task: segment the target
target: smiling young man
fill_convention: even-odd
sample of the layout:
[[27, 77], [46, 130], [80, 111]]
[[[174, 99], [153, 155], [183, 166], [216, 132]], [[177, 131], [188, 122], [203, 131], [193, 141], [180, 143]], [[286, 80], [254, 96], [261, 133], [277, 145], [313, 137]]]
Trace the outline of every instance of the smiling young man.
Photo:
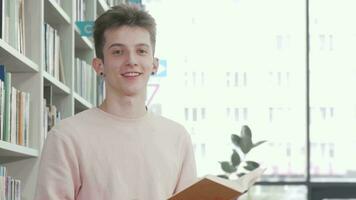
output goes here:
[[106, 98], [99, 107], [84, 111], [72, 117], [62, 120], [48, 135], [41, 157], [36, 195], [35, 199], [40, 200], [159, 200], [164, 200], [193, 183], [196, 178], [196, 170], [191, 141], [189, 135], [183, 127], [175, 122], [147, 111], [145, 104], [147, 82], [151, 74], [156, 72], [158, 67], [157, 60], [154, 56], [156, 29], [154, 19], [146, 12], [125, 5], [121, 5], [112, 8], [99, 17], [95, 22], [94, 33], [95, 48], [97, 57], [93, 59], [93, 66], [96, 72], [104, 79], [106, 86]]

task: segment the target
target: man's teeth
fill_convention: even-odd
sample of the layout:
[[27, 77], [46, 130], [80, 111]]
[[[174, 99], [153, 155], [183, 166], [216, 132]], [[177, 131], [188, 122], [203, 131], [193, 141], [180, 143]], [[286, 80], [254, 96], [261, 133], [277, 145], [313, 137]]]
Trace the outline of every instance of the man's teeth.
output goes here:
[[127, 72], [129, 73], [125, 73], [124, 76], [137, 76], [141, 73], [135, 72]]

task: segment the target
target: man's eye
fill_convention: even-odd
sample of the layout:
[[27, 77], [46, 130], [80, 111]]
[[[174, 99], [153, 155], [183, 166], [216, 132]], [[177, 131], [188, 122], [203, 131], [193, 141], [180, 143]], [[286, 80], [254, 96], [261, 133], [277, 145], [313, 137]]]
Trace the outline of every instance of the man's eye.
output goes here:
[[123, 53], [123, 51], [121, 50], [115, 50], [114, 49], [113, 54], [119, 55]]
[[144, 55], [148, 53], [148, 51], [143, 49], [139, 49], [138, 52], [139, 54]]

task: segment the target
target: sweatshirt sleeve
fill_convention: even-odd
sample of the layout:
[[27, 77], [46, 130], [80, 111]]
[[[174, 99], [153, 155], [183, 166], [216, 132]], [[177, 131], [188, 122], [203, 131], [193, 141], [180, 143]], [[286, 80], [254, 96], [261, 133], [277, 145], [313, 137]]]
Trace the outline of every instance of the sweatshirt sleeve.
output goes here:
[[182, 153], [182, 158], [180, 174], [179, 175], [177, 185], [175, 190], [174, 193], [177, 193], [183, 190], [187, 187], [193, 184], [197, 179], [196, 164], [194, 154], [193, 147], [190, 136], [185, 130], [184, 139], [181, 147]]
[[39, 167], [37, 185], [35, 197], [35, 200], [75, 200], [75, 197], [78, 192], [80, 188], [80, 177], [78, 160], [75, 151], [75, 147], [72, 141], [68, 138], [58, 133], [53, 129], [48, 135], [42, 152], [42, 153]]

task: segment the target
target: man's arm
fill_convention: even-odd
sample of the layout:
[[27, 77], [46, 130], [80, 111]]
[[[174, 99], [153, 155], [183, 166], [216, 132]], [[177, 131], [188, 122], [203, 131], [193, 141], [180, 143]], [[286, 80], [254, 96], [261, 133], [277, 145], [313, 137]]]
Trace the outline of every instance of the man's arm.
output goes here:
[[74, 200], [78, 193], [80, 188], [80, 182], [79, 166], [77, 157], [75, 153], [75, 147], [69, 139], [52, 129], [47, 138], [42, 152], [37, 183], [36, 193], [35, 200]]
[[180, 175], [179, 175], [177, 184], [174, 193], [177, 193], [181, 191], [192, 184], [197, 181], [196, 163], [195, 160], [192, 142], [190, 137], [188, 133], [187, 132], [184, 134], [184, 138], [181, 150], [182, 150], [182, 159]]

